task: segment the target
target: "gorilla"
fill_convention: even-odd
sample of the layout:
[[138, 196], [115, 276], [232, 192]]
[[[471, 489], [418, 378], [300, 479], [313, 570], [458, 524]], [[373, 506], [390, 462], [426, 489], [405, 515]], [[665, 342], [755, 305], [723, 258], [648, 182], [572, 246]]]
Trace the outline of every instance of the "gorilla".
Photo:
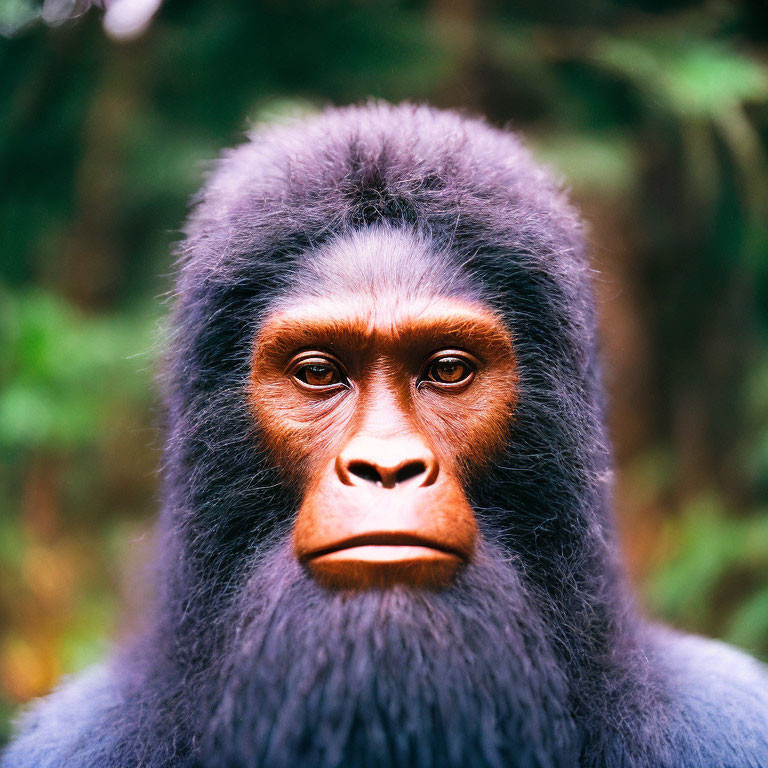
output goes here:
[[625, 585], [612, 520], [610, 451], [606, 440], [590, 274], [579, 219], [560, 189], [514, 136], [477, 120], [423, 106], [370, 103], [259, 129], [217, 163], [191, 214], [181, 248], [163, 379], [168, 422], [155, 606], [147, 606], [144, 630], [124, 642], [106, 662], [70, 680], [22, 716], [2, 768], [290, 768], [488, 767], [499, 768], [756, 768], [768, 766], [768, 672], [757, 661], [718, 642], [675, 632], [641, 618]]

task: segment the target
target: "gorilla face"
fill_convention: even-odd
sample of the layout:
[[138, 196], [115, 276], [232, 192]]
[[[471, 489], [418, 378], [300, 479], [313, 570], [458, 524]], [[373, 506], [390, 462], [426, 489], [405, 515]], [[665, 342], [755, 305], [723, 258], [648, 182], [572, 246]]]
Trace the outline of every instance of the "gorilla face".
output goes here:
[[373, 585], [449, 586], [458, 570], [473, 558], [478, 526], [462, 485], [462, 478], [488, 464], [501, 447], [512, 414], [516, 378], [511, 340], [500, 318], [475, 298], [438, 289], [434, 279], [450, 268], [431, 254], [427, 244], [405, 232], [377, 228], [329, 244], [322, 253], [310, 255], [311, 268], [298, 273], [293, 287], [268, 314], [256, 338], [252, 361], [250, 398], [261, 438], [284, 478], [297, 488], [301, 499], [292, 533], [295, 556], [326, 586], [358, 589]]

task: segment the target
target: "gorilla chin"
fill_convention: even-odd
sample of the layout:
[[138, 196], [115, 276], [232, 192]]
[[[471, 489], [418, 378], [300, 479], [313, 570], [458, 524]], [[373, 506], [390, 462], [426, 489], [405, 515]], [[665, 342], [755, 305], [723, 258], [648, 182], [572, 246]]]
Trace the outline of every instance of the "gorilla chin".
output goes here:
[[255, 569], [221, 626], [231, 627], [226, 639], [225, 664], [211, 669], [201, 712], [215, 712], [201, 747], [202, 764], [213, 766], [404, 766], [483, 765], [494, 766], [573, 766], [577, 761], [573, 720], [568, 716], [567, 682], [556, 660], [552, 638], [538, 617], [552, 613], [540, 605], [547, 598], [524, 585], [511, 558], [495, 546], [482, 545], [451, 587], [435, 590], [413, 589], [400, 585], [381, 590], [330, 590], [316, 583], [283, 543], [270, 551]]

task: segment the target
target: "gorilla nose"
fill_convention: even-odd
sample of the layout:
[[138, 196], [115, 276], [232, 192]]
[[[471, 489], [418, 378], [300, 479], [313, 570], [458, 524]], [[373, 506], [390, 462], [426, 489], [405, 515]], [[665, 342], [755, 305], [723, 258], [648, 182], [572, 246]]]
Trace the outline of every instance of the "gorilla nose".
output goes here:
[[389, 490], [408, 483], [420, 486], [427, 486], [433, 484], [438, 474], [438, 464], [433, 454], [420, 440], [407, 438], [376, 439], [372, 438], [359, 438], [352, 441], [338, 457], [336, 461], [336, 473], [343, 484], [352, 486], [372, 484]]

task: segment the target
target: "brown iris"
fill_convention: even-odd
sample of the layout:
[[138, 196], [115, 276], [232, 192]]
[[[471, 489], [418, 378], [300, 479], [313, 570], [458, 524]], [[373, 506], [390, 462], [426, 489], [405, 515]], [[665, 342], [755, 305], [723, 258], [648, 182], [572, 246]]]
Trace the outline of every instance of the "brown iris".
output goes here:
[[476, 370], [475, 364], [463, 355], [452, 353], [450, 354], [441, 354], [428, 363], [422, 381], [448, 388], [461, 388], [470, 382]]
[[320, 391], [326, 391], [335, 390], [343, 386], [346, 381], [338, 363], [327, 357], [315, 355], [301, 358], [291, 366], [291, 374], [293, 378], [302, 388]]

